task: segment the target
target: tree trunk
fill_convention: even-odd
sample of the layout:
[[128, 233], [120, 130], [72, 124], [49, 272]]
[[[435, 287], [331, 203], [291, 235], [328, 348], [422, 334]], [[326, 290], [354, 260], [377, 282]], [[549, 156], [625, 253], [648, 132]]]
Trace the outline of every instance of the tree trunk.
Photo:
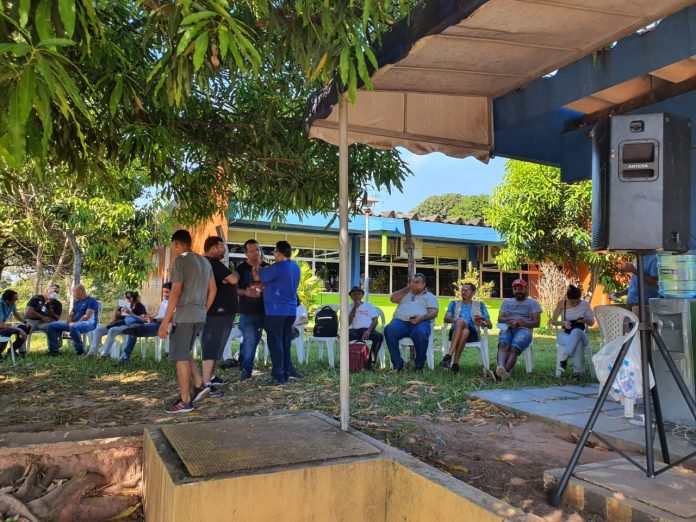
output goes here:
[[66, 237], [65, 243], [54, 272], [49, 281], [48, 285], [54, 284], [56, 280], [60, 277], [66, 257], [71, 245], [69, 238]]
[[36, 295], [41, 293], [41, 283], [43, 272], [43, 255], [44, 249], [43, 245], [39, 245], [37, 249], [35, 267], [35, 276], [33, 292], [35, 296]]
[[67, 238], [70, 243], [74, 258], [73, 263], [73, 278], [72, 282], [73, 288], [80, 284], [81, 273], [82, 263], [82, 252], [77, 242], [75, 235], [71, 232], [67, 232]]

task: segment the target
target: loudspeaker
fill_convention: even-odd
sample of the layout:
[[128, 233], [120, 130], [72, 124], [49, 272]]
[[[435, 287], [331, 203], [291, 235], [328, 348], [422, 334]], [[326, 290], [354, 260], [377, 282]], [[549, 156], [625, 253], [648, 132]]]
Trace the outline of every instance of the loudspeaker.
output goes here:
[[592, 234], [592, 250], [625, 252], [646, 251], [671, 251], [682, 252], [689, 249], [691, 232], [691, 123], [689, 119], [669, 114], [651, 114], [615, 116], [601, 122], [592, 130], [593, 146], [592, 181], [593, 185]]

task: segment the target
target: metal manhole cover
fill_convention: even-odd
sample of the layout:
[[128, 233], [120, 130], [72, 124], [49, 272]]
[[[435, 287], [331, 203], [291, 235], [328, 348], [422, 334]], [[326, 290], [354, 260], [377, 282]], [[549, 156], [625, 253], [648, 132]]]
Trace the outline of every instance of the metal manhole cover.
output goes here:
[[377, 448], [309, 414], [266, 417], [250, 417], [202, 423], [194, 423], [165, 426], [160, 429], [183, 462], [189, 474], [196, 477], [229, 472], [245, 471], [269, 467], [375, 454], [380, 452]]

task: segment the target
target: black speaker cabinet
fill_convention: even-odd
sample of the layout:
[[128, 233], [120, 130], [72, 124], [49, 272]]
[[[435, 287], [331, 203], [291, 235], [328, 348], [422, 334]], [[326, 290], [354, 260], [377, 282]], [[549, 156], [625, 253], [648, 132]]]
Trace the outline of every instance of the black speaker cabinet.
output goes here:
[[592, 246], [594, 250], [605, 251], [632, 252], [641, 250], [682, 252], [689, 249], [691, 230], [691, 123], [689, 119], [669, 114], [651, 114], [614, 116], [598, 124], [593, 131], [593, 203]]

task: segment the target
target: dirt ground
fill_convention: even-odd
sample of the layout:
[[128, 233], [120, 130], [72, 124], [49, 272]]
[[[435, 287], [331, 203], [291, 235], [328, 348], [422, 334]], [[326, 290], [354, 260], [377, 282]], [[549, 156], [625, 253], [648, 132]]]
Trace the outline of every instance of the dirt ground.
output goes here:
[[[404, 400], [399, 405], [429, 400], [436, 388], [432, 383], [409, 381], [402, 387], [385, 387], [376, 381], [357, 385], [361, 392], [353, 394], [351, 421], [353, 427], [387, 443], [404, 450], [465, 482], [526, 511], [551, 520], [583, 520], [571, 510], [561, 511], [548, 505], [543, 487], [543, 471], [566, 466], [575, 446], [570, 429], [551, 425], [497, 408], [480, 399], [472, 399], [462, 393], [446, 404], [436, 403], [436, 411], [417, 415], [389, 415], [390, 400]], [[335, 380], [318, 376], [282, 388], [259, 386], [259, 380], [241, 383], [236, 381], [236, 371], [229, 374], [234, 379], [224, 398], [204, 400], [192, 414], [173, 417], [165, 415], [162, 408], [166, 401], [173, 399], [174, 383], [157, 373], [143, 370], [124, 374], [91, 376], [89, 385], [78, 391], [46, 382], [34, 375], [31, 380], [0, 374], [0, 393], [3, 397], [4, 409], [0, 424], [0, 445], [8, 444], [21, 433], [54, 432], [76, 432], [91, 428], [132, 427], [135, 433], [146, 425], [207, 420], [218, 418], [269, 414], [280, 411], [317, 410], [334, 417], [338, 416], [338, 392]], [[581, 464], [617, 458], [613, 452], [587, 447], [583, 453]]]

